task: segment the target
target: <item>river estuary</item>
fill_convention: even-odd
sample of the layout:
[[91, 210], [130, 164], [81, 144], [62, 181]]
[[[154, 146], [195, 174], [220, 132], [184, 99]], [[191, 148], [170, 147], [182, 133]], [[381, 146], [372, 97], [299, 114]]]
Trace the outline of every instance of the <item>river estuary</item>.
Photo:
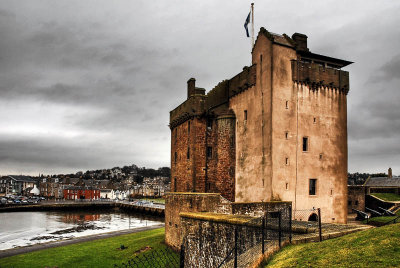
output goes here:
[[163, 222], [163, 219], [150, 218], [136, 214], [132, 215], [116, 211], [103, 211], [99, 212], [81, 211], [74, 212], [70, 211], [66, 212], [14, 212], [0, 213], [0, 250], [4, 250], [21, 246], [25, 246], [64, 239], [70, 239], [76, 237], [122, 230], [155, 225]]

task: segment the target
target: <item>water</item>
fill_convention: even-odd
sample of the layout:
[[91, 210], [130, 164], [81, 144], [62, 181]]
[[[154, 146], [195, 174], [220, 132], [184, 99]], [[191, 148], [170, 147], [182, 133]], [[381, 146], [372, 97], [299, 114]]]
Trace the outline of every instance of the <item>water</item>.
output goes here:
[[0, 250], [8, 249], [21, 246], [26, 246], [45, 242], [54, 241], [95, 234], [110, 232], [160, 224], [163, 220], [151, 219], [147, 219], [143, 216], [137, 215], [130, 215], [118, 212], [109, 212], [105, 211], [97, 212], [87, 212], [89, 211], [73, 212], [18, 212], [0, 213]]

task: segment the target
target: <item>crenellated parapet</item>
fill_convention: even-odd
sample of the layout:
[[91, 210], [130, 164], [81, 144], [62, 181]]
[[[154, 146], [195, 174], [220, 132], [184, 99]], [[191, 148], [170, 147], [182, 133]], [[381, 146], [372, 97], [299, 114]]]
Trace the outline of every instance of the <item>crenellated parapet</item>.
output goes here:
[[231, 97], [242, 92], [255, 85], [256, 83], [256, 64], [251, 65], [253, 66], [247, 67], [247, 66], [242, 69], [244, 70], [229, 80], [229, 97]]
[[170, 123], [169, 125], [171, 129], [181, 124], [191, 118], [202, 115], [205, 111], [205, 106], [206, 98], [208, 98], [204, 95], [200, 95], [196, 96], [193, 96], [188, 99], [180, 105], [170, 112]]
[[328, 67], [321, 64], [311, 62], [306, 62], [295, 60], [291, 61], [292, 67], [292, 78], [294, 82], [301, 83], [309, 85], [312, 90], [317, 90], [321, 87], [326, 87], [339, 90], [344, 93], [347, 94], [349, 90], [349, 73], [345, 71], [334, 68]]

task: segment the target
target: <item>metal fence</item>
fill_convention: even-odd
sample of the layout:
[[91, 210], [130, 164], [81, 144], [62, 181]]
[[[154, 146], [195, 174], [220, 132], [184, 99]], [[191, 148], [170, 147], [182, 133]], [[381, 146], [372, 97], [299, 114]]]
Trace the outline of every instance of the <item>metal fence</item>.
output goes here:
[[280, 247], [287, 243], [291, 243], [293, 239], [308, 237], [312, 237], [322, 242], [322, 230], [331, 231], [330, 228], [339, 228], [344, 225], [327, 225], [321, 224], [321, 210], [318, 208], [292, 211], [291, 207], [287, 207], [279, 210], [271, 211], [265, 211], [264, 216], [255, 218], [253, 220], [239, 224], [208, 225], [200, 229], [198, 233], [188, 235], [184, 237], [179, 256], [168, 248], [160, 250], [151, 250], [132, 259], [127, 262], [120, 265], [114, 265], [114, 267], [197, 267], [247, 267], [254, 263], [271, 247]]
[[182, 247], [181, 255], [185, 264], [189, 267], [247, 267], [252, 264], [270, 247], [280, 247], [285, 243], [290, 242], [292, 234], [291, 229], [291, 207], [275, 211], [265, 211], [263, 217], [259, 217], [242, 224], [227, 224], [215, 226], [209, 226], [198, 233], [185, 237]]
[[[291, 228], [295, 238], [303, 237], [308, 235], [309, 237], [310, 235], [314, 236], [318, 235], [319, 241], [322, 241], [322, 233], [321, 212], [321, 208], [311, 208], [313, 209], [294, 210], [293, 213], [292, 228]], [[331, 229], [334, 226], [332, 225]]]
[[113, 268], [174, 268], [183, 267], [180, 262], [180, 255], [167, 248], [161, 248], [163, 249], [151, 250], [148, 252], [139, 255], [129, 260], [125, 263], [119, 265], [115, 264]]

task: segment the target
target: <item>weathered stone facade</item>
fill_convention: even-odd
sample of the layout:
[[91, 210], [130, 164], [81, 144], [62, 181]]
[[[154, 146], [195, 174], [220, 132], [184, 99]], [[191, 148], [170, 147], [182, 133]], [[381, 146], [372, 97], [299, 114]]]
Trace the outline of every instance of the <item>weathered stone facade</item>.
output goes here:
[[173, 248], [178, 249], [180, 248], [182, 241], [181, 230], [181, 219], [179, 214], [182, 212], [220, 212], [231, 213], [230, 203], [226, 204], [219, 194], [181, 193], [170, 193], [165, 195], [165, 240], [167, 244]]
[[293, 202], [293, 209], [322, 208], [322, 221], [346, 223], [347, 217], [347, 94], [349, 90], [349, 73], [340, 69], [351, 63], [347, 61], [316, 54], [309, 51], [307, 44], [307, 36], [297, 33], [292, 36], [273, 34], [261, 27], [252, 52], [252, 66], [244, 68], [242, 72], [231, 79], [222, 81], [206, 95], [204, 89], [196, 88], [194, 78], [188, 81], [188, 99], [170, 113], [171, 143], [171, 191], [218, 192], [231, 201], [246, 202], [255, 202], [281, 200]]
[[353, 213], [355, 212], [351, 209], [356, 209], [361, 211], [365, 211], [365, 187], [361, 185], [349, 185], [348, 188], [348, 214]]

